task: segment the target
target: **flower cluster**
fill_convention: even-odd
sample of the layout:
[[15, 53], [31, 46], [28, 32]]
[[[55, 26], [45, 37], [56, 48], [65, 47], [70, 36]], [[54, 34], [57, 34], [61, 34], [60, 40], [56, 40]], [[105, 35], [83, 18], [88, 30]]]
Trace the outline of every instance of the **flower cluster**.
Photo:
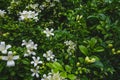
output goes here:
[[66, 41], [64, 42], [66, 46], [68, 46], [67, 52], [71, 55], [73, 51], [75, 51], [76, 44], [70, 40], [71, 41]]
[[37, 4], [30, 4], [27, 6], [26, 7], [27, 9], [31, 8], [37, 12], [41, 12], [41, 10], [39, 8], [39, 4], [35, 3]]
[[35, 49], [36, 51], [37, 47], [37, 44], [33, 44], [35, 43], [31, 40], [30, 39], [27, 43], [24, 39], [22, 42], [22, 46], [24, 46], [25, 45], [27, 49], [25, 55], [24, 53], [24, 57], [32, 55], [36, 55], [36, 54], [33, 50]]
[[40, 80], [66, 80], [60, 76], [59, 72], [55, 73], [48, 73], [48, 75], [44, 74], [42, 79]]
[[7, 13], [3, 10], [0, 10], [0, 16], [3, 17], [5, 17], [3, 16]]
[[19, 56], [17, 54], [15, 57], [12, 51], [7, 51], [10, 47], [11, 49], [11, 45], [5, 45], [5, 42], [0, 42], [0, 49], [1, 53], [6, 54], [8, 55], [6, 56], [1, 56], [1, 59], [7, 61], [7, 66], [10, 67], [15, 66], [15, 64], [14, 60], [20, 59], [19, 58]]
[[24, 10], [23, 12], [19, 12], [20, 16], [19, 20], [21, 20], [32, 19], [35, 20], [37, 23], [38, 19], [38, 13], [37, 13], [34, 11], [26, 11]]
[[55, 59], [55, 56], [51, 50], [48, 50], [47, 52], [43, 54], [43, 58], [44, 56], [47, 60], [48, 61], [56, 61], [58, 59]]
[[32, 75], [32, 76], [36, 76], [38, 79], [39, 75], [39, 68], [38, 64], [42, 64], [43, 63], [40, 59], [40, 57], [35, 57], [36, 53], [32, 50], [37, 50], [37, 44], [33, 44], [35, 43], [31, 40], [30, 39], [27, 43], [24, 39], [22, 42], [22, 46], [24, 46], [25, 44], [27, 51], [26, 49], [26, 54], [25, 52], [24, 57], [32, 55], [33, 62], [32, 60], [31, 63], [32, 64], [34, 65], [34, 69], [31, 69]]

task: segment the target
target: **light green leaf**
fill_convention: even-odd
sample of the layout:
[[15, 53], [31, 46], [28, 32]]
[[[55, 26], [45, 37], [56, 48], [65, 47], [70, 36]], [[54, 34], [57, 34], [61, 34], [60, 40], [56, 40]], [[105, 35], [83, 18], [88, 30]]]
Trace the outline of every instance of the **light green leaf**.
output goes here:
[[104, 50], [104, 48], [99, 46], [100, 47], [97, 47], [92, 51], [97, 52], [103, 52]]
[[86, 56], [88, 55], [88, 50], [85, 46], [81, 45], [80, 44], [79, 48], [82, 53]]
[[77, 77], [73, 74], [68, 74], [68, 78], [71, 80], [75, 80], [76, 78]]
[[92, 49], [94, 47], [97, 42], [97, 39], [93, 38], [92, 37], [89, 43]]
[[67, 72], [61, 72], [60, 75], [65, 78], [67, 78]]
[[67, 66], [66, 64], [65, 69], [67, 72], [71, 72], [72, 68], [68, 65]]

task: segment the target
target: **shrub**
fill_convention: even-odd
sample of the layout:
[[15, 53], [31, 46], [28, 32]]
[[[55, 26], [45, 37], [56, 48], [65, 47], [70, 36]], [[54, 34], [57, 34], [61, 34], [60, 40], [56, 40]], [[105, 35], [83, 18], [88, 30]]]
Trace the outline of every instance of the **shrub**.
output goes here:
[[87, 1], [81, 0], [35, 0], [1, 0], [0, 3], [0, 80], [63, 80], [67, 79], [68, 80], [108, 80], [106, 79], [113, 80], [117, 80], [120, 78], [119, 74], [120, 66], [119, 60], [120, 54], [120, 27], [119, 29], [120, 23], [120, 6], [119, 8], [120, 0], [85, 0]]

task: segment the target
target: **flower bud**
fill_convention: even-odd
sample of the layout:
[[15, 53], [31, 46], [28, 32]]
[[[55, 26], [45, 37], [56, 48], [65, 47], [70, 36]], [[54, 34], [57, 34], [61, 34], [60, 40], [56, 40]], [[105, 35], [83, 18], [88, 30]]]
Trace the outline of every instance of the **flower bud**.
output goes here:
[[79, 66], [80, 66], [80, 63], [78, 61], [76, 65]]
[[120, 52], [120, 50], [117, 50], [117, 54], [119, 54]]
[[108, 44], [108, 47], [111, 48], [113, 47], [113, 44]]

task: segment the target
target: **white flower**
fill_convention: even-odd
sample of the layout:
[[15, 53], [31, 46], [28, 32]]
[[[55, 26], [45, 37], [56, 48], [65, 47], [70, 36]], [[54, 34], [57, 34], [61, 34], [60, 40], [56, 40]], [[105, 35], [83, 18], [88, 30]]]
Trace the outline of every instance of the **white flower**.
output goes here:
[[8, 67], [15, 66], [15, 64], [14, 60], [20, 59], [19, 58], [18, 54], [17, 56], [13, 56], [13, 55], [12, 51], [9, 51], [8, 54], [8, 56], [2, 56], [2, 60], [6, 60], [7, 61], [7, 65]]
[[33, 51], [27, 50], [27, 51], [24, 55], [24, 57], [27, 57], [31, 55], [35, 55], [37, 54]]
[[37, 47], [37, 44], [33, 44], [35, 43], [31, 40], [30, 39], [27, 43], [24, 39], [22, 42], [22, 46], [25, 45], [28, 50], [32, 50], [35, 49], [36, 51]]
[[5, 45], [5, 42], [0, 42], [0, 51], [4, 54], [8, 53], [7, 52], [7, 49], [11, 48], [11, 45]]
[[26, 54], [25, 52], [24, 57], [32, 55], [36, 55], [36, 54], [33, 50], [35, 49], [36, 51], [37, 47], [37, 44], [33, 44], [35, 43], [31, 40], [30, 39], [27, 43], [24, 39], [22, 42], [22, 46], [25, 45], [27, 49]]
[[71, 55], [73, 51], [75, 51], [76, 44], [70, 40], [71, 41], [67, 41], [63, 42], [67, 45], [65, 46], [68, 46], [67, 52]]
[[33, 71], [32, 76], [36, 76], [38, 79], [39, 75], [39, 69], [38, 71], [39, 67], [38, 65], [36, 68], [37, 69], [31, 69], [31, 71], [32, 73]]
[[60, 76], [59, 72], [55, 73], [52, 73], [48, 74], [48, 76], [45, 74], [44, 74], [42, 79], [40, 80], [66, 80]]
[[44, 74], [42, 79], [40, 80], [52, 80], [52, 75], [51, 74], [53, 73], [49, 74], [48, 72], [48, 76], [45, 74]]
[[55, 73], [54, 73], [52, 77], [52, 80], [62, 80], [64, 79], [60, 76], [59, 72]]
[[30, 4], [25, 8], [29, 8], [29, 7], [35, 10], [37, 7], [38, 9], [39, 4], [35, 3], [37, 4]]
[[42, 11], [39, 9], [39, 4], [35, 3], [37, 4], [30, 4], [27, 6], [25, 7], [29, 9], [30, 8], [34, 9], [35, 11], [39, 13], [40, 12]]
[[71, 41], [66, 41], [64, 42], [66, 45], [67, 46], [75, 45], [75, 43], [70, 40]]
[[0, 16], [3, 17], [5, 17], [3, 16], [7, 13], [3, 10], [0, 10]]
[[42, 31], [46, 34], [47, 37], [54, 36], [54, 33], [52, 33], [53, 31], [53, 29], [49, 30], [47, 27], [46, 30]]
[[47, 58], [47, 62], [48, 61], [52, 60], [52, 62], [55, 56], [51, 50], [50, 50], [48, 51], [47, 52], [43, 54], [43, 57]]
[[38, 13], [37, 13], [34, 11], [22, 11], [24, 12], [19, 12], [20, 16], [19, 20], [31, 19], [35, 19], [33, 20], [38, 21]]
[[40, 57], [37, 57], [37, 58], [33, 56], [32, 59], [33, 57], [33, 61], [31, 61], [31, 64], [34, 64], [34, 67], [38, 65], [38, 64], [42, 64], [42, 61], [38, 61], [40, 60]]

